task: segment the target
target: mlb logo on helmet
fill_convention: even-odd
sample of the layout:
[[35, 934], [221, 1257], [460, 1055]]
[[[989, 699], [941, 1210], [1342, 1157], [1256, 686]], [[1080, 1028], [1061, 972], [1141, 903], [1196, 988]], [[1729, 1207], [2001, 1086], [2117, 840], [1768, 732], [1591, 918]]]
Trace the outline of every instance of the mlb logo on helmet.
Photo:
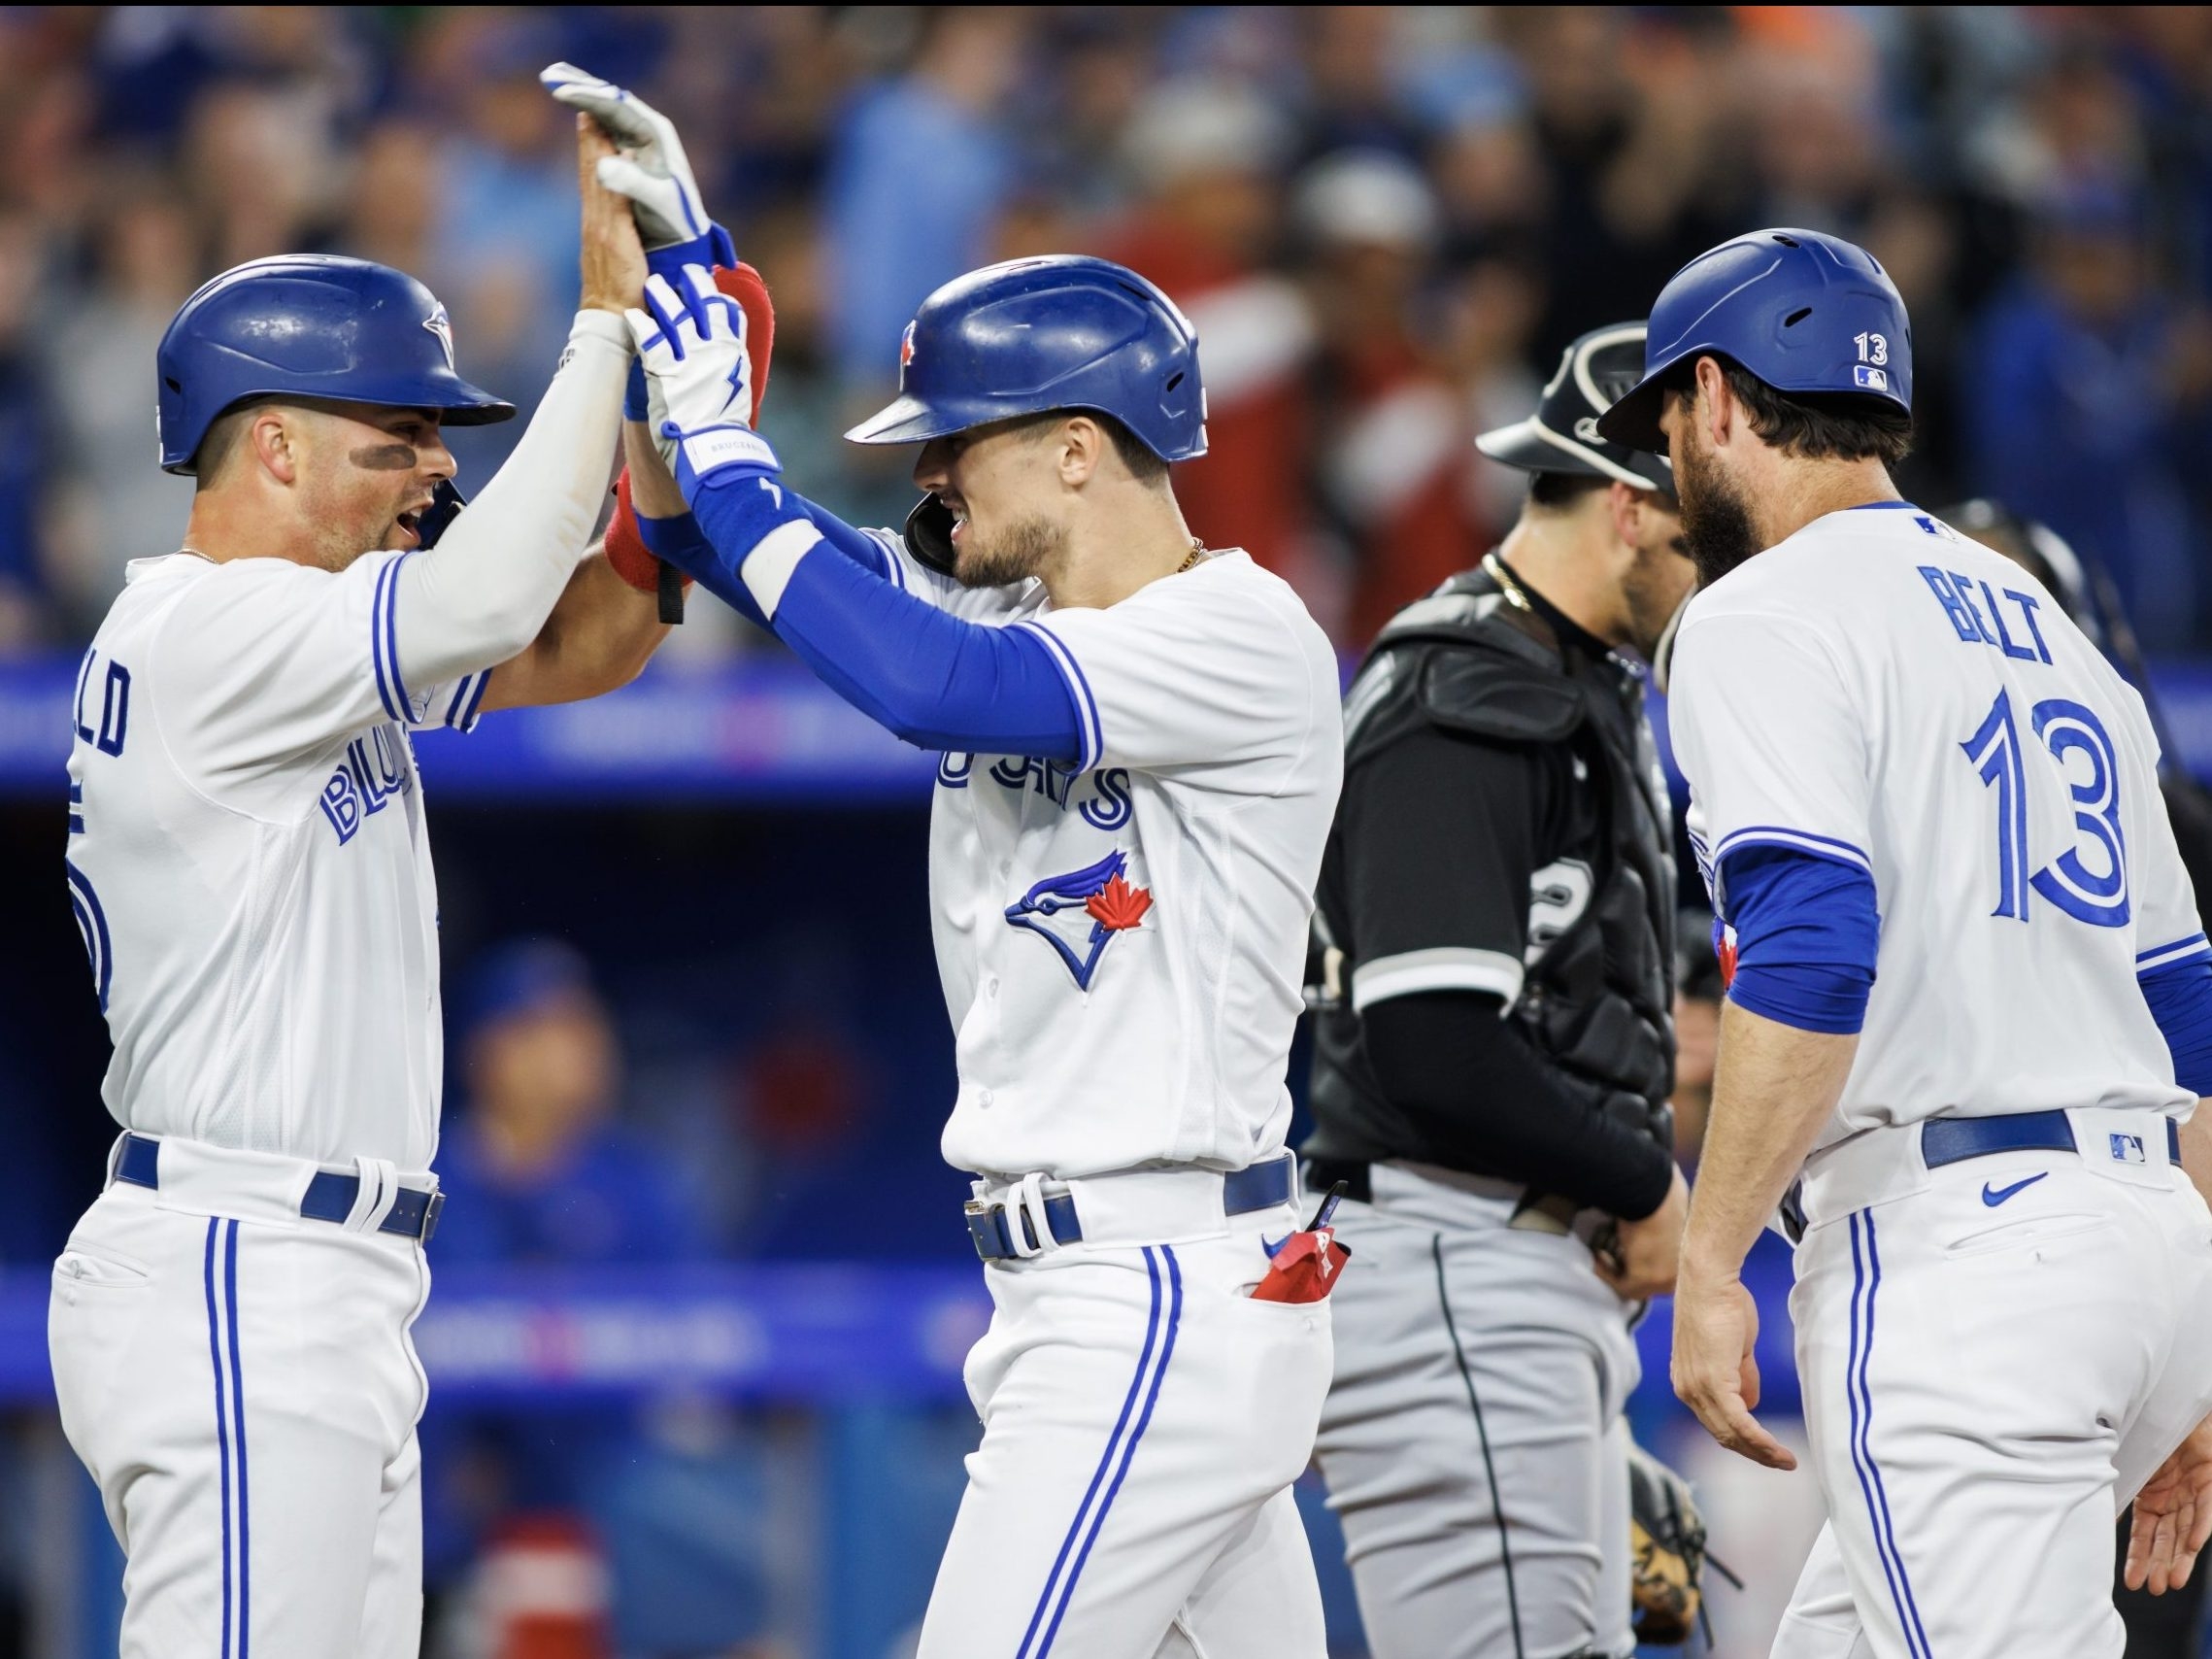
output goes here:
[[1860, 364], [1853, 366], [1855, 383], [1858, 389], [1874, 391], [1886, 391], [1890, 389], [1886, 371], [1880, 368]]

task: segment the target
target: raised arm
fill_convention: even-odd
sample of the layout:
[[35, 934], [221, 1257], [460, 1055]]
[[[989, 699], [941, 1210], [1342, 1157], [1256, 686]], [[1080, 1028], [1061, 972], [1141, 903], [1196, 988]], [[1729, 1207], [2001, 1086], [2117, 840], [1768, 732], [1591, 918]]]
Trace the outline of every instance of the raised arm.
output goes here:
[[555, 701], [594, 694], [633, 676], [660, 636], [654, 604], [583, 558], [610, 475], [630, 345], [620, 315], [644, 281], [644, 260], [627, 201], [600, 186], [595, 167], [614, 148], [588, 119], [578, 118], [584, 252], [580, 307], [563, 361], [517, 449], [477, 499], [434, 547], [401, 561], [390, 605], [400, 679], [428, 686], [496, 665], [483, 707]]

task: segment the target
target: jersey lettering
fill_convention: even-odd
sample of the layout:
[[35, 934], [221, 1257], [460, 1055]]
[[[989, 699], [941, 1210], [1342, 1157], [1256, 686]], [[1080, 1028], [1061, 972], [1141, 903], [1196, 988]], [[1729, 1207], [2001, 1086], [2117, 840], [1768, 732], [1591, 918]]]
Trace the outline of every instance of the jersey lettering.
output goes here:
[[1035, 758], [1014, 757], [1000, 760], [989, 768], [989, 777], [1009, 789], [1020, 790], [1027, 787], [1063, 809], [1067, 803], [1068, 788], [1075, 775], [1071, 770], [1052, 762]]
[[[987, 775], [1009, 791], [1028, 790], [1065, 810], [1072, 802], [1081, 818], [1091, 827], [1109, 833], [1124, 829], [1134, 814], [1134, 797], [1127, 769], [1117, 766], [1081, 775], [1058, 763], [1037, 758], [1010, 757], [992, 762]], [[941, 755], [937, 770], [937, 783], [948, 790], [968, 788], [975, 759], [971, 755]], [[1080, 788], [1088, 783], [1087, 795]]]
[[[2051, 663], [2052, 659], [2035, 615], [2040, 599], [2011, 589], [2002, 590], [2002, 598], [2014, 602], [2032, 646], [2018, 643], [2005, 624], [2004, 608], [1987, 581], [1979, 582], [1930, 564], [1917, 567], [1961, 641], [1995, 648], [2011, 659]], [[1973, 597], [1977, 589], [1988, 613], [1988, 621]]]
[[89, 649], [81, 666], [76, 688], [74, 712], [76, 736], [111, 757], [120, 757], [126, 740], [131, 678], [128, 668], [110, 660], [99, 679], [97, 728], [90, 724], [90, 700], [98, 653]]
[[1084, 820], [1099, 830], [1110, 832], [1118, 830], [1127, 824], [1133, 814], [1133, 799], [1127, 771], [1123, 768], [1109, 768], [1093, 774], [1094, 797], [1081, 803], [1078, 809]]

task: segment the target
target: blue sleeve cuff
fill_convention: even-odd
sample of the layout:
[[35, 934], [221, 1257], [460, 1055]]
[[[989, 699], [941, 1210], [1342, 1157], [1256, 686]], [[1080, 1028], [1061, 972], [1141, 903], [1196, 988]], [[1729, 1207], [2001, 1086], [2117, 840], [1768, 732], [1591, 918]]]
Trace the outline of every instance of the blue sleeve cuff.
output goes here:
[[2212, 1096], [2212, 958], [2202, 957], [2152, 969], [2139, 975], [2139, 986], [2171, 1054], [2177, 1084], [2201, 1097]]
[[1846, 1035], [1861, 1031], [1876, 970], [1880, 925], [1874, 883], [1866, 869], [1842, 860], [1787, 846], [1760, 844], [1724, 855], [1722, 863], [1728, 923], [1736, 937], [1736, 965], [1728, 996], [1751, 1011], [1796, 1029]]
[[696, 577], [699, 567], [713, 559], [715, 551], [694, 518], [688, 513], [670, 518], [652, 518], [636, 514], [640, 537], [648, 550], [657, 558]]

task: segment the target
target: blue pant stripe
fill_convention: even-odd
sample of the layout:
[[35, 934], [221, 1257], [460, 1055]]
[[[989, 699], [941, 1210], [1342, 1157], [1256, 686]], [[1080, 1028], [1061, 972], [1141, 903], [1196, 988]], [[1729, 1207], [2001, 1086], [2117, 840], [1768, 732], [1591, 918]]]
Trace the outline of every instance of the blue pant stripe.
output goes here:
[[237, 1291], [238, 1221], [228, 1222], [225, 1284], [231, 1380], [230, 1398], [237, 1484], [238, 1583], [237, 1659], [249, 1659], [250, 1627], [250, 1511], [248, 1471], [248, 1438], [242, 1371]]
[[1151, 1303], [1146, 1333], [1138, 1364], [1122, 1408], [1097, 1468], [1066, 1534], [1040, 1595], [1016, 1658], [1027, 1659], [1038, 1630], [1086, 1518], [1107, 1475], [1141, 1391], [1158, 1336], [1161, 1291], [1158, 1268], [1149, 1247], [1144, 1251], [1151, 1282]]
[[1890, 1554], [1894, 1561], [1896, 1581], [1902, 1592], [1901, 1622], [1909, 1615], [1907, 1635], [1909, 1647], [1917, 1639], [1917, 1652], [1925, 1659], [1930, 1659], [1930, 1646], [1921, 1618], [1887, 1501], [1884, 1479], [1871, 1450], [1871, 1392], [1866, 1377], [1874, 1337], [1875, 1309], [1881, 1275], [1874, 1218], [1870, 1210], [1862, 1215], [1868, 1270], [1864, 1342], [1859, 1367], [1861, 1397], [1860, 1439]]
[[[1046, 1659], [1069, 1605], [1074, 1589], [1106, 1517], [1127, 1474], [1137, 1448], [1150, 1423], [1174, 1348], [1182, 1303], [1182, 1290], [1179, 1264], [1171, 1247], [1162, 1245], [1158, 1251], [1166, 1258], [1172, 1293], [1165, 1337], [1158, 1367], [1154, 1371], [1142, 1413], [1123, 1454], [1121, 1465], [1093, 1520], [1060, 1597], [1043, 1644], [1038, 1651], [1038, 1659]], [[1147, 1247], [1148, 1264], [1153, 1251]]]
[[1902, 1565], [1889, 1533], [1886, 1498], [1879, 1492], [1879, 1475], [1874, 1467], [1869, 1444], [1871, 1403], [1865, 1372], [1871, 1345], [1873, 1288], [1861, 1240], [1861, 1213], [1849, 1217], [1854, 1272], [1845, 1382], [1849, 1422], [1849, 1452], [1860, 1486], [1875, 1547], [1911, 1659], [1925, 1659], [1925, 1647], [1917, 1642], [1902, 1582]]
[[215, 1405], [220, 1476], [221, 1623], [220, 1659], [230, 1659], [232, 1608], [230, 1515], [230, 1463], [224, 1389], [224, 1371], [220, 1345], [221, 1323], [218, 1314], [216, 1260], [221, 1222], [211, 1218], [208, 1231], [204, 1270], [204, 1279], [215, 1387]]
[[[1849, 1312], [1849, 1335], [1845, 1381], [1849, 1430], [1848, 1450], [1866, 1507], [1877, 1553], [1902, 1626], [1905, 1622], [1903, 1608], [1882, 1532], [1871, 1484], [1862, 1455], [1859, 1388], [1861, 1348], [1860, 1309], [1865, 1287], [1865, 1272], [1860, 1236], [1860, 1215], [1854, 1214], [1848, 1218], [1852, 1249], [1854, 1278]], [[1908, 1648], [1912, 1640], [1906, 1627]]]

